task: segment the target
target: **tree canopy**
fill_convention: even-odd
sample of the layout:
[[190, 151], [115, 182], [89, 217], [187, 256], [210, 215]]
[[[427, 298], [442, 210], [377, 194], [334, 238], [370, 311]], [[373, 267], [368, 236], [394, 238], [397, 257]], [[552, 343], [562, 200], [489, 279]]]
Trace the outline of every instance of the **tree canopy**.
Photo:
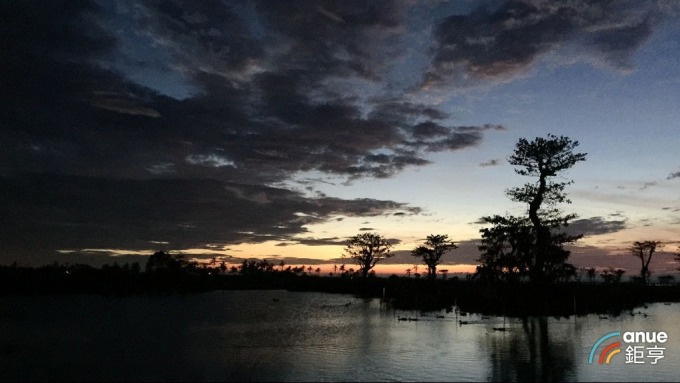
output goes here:
[[412, 256], [420, 258], [428, 267], [428, 277], [432, 279], [436, 279], [436, 269], [438, 264], [440, 264], [442, 256], [449, 251], [458, 248], [453, 242], [448, 239], [448, 235], [436, 235], [428, 235], [424, 244], [415, 248], [412, 252]]
[[640, 275], [642, 283], [646, 284], [648, 279], [650, 275], [649, 265], [651, 261], [653, 255], [656, 250], [661, 246], [661, 242], [657, 241], [636, 241], [630, 248], [632, 255], [638, 257], [641, 262], [641, 268]]
[[185, 270], [195, 269], [196, 265], [196, 262], [190, 262], [186, 260], [183, 254], [172, 255], [164, 251], [158, 251], [148, 257], [145, 268], [147, 273], [176, 273]]
[[374, 233], [362, 233], [351, 237], [345, 249], [344, 257], [349, 257], [358, 265], [363, 277], [366, 278], [373, 267], [381, 260], [393, 256], [390, 252], [392, 245], [381, 235]]
[[483, 222], [492, 226], [480, 230], [482, 239], [481, 243], [478, 247], [481, 253], [479, 260], [480, 264], [477, 268], [477, 274], [484, 280], [501, 280], [507, 282], [515, 282], [526, 276], [530, 262], [531, 248], [534, 236], [532, 225], [527, 218], [510, 216], [497, 216], [482, 217]]

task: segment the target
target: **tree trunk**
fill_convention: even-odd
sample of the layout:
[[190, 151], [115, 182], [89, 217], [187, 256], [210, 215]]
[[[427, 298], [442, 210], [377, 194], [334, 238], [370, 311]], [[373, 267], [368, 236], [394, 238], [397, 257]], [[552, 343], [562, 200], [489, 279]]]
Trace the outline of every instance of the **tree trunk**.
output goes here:
[[542, 282], [546, 281], [545, 266], [547, 246], [550, 234], [549, 230], [543, 226], [538, 213], [539, 210], [543, 201], [546, 190], [546, 174], [541, 172], [539, 180], [539, 187], [534, 198], [529, 204], [529, 217], [536, 233], [536, 241], [534, 249], [534, 260], [531, 272], [531, 278], [533, 282]]

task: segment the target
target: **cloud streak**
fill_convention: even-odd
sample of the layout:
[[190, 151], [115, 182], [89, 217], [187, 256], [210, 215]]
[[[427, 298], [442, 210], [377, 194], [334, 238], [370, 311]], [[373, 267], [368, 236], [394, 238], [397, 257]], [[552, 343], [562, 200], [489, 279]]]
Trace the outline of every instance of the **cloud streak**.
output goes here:
[[601, 217], [590, 217], [592, 218], [579, 219], [572, 221], [569, 225], [566, 230], [570, 235], [580, 235], [589, 236], [613, 233], [623, 230], [627, 228], [627, 220], [607, 220]]

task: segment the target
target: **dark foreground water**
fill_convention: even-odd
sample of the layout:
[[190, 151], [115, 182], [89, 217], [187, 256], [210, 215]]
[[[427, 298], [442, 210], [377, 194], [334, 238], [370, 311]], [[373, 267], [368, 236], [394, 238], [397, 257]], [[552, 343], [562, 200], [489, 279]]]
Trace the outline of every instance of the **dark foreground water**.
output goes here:
[[[377, 300], [363, 300], [344, 295], [302, 292], [270, 291], [218, 291], [195, 295], [114, 297], [72, 296], [0, 297], [0, 380], [137, 381], [223, 381], [228, 380], [281, 381], [484, 381], [488, 380], [519, 381], [676, 381], [680, 375], [680, 305], [657, 303], [614, 317], [587, 316], [565, 319], [538, 317], [522, 319], [439, 312], [425, 314], [388, 309]], [[664, 343], [624, 343], [621, 335], [607, 339], [595, 351], [592, 365], [587, 362], [593, 345], [603, 336], [615, 331], [665, 331], [669, 339]], [[617, 341], [622, 345], [611, 348], [610, 363], [597, 364], [603, 348]]]

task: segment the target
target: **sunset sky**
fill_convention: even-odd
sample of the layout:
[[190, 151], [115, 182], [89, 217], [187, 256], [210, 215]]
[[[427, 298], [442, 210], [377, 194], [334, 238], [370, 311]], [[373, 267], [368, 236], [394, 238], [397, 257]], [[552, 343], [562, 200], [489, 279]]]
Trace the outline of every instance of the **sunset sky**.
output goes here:
[[447, 234], [461, 247], [447, 256], [448, 270], [466, 271], [475, 265], [482, 215], [523, 214], [527, 207], [509, 200], [504, 190], [532, 180], [515, 174], [507, 159], [519, 139], [555, 134], [571, 137], [588, 156], [563, 176], [574, 181], [566, 190], [573, 203], [562, 208], [579, 216], [570, 229], [586, 235], [571, 251], [575, 266], [623, 267], [638, 273], [640, 263], [625, 250], [636, 240], [662, 240], [664, 249], [652, 262], [653, 273], [677, 269], [672, 256], [680, 242], [680, 2], [672, 1], [369, 1], [4, 1], [0, 2], [0, 212], [0, 264], [32, 265], [62, 262], [104, 263], [138, 261], [158, 249], [235, 262], [249, 257], [282, 260], [290, 264], [338, 263], [348, 236], [373, 231], [393, 240], [398, 273], [417, 261], [408, 253], [429, 234]]

